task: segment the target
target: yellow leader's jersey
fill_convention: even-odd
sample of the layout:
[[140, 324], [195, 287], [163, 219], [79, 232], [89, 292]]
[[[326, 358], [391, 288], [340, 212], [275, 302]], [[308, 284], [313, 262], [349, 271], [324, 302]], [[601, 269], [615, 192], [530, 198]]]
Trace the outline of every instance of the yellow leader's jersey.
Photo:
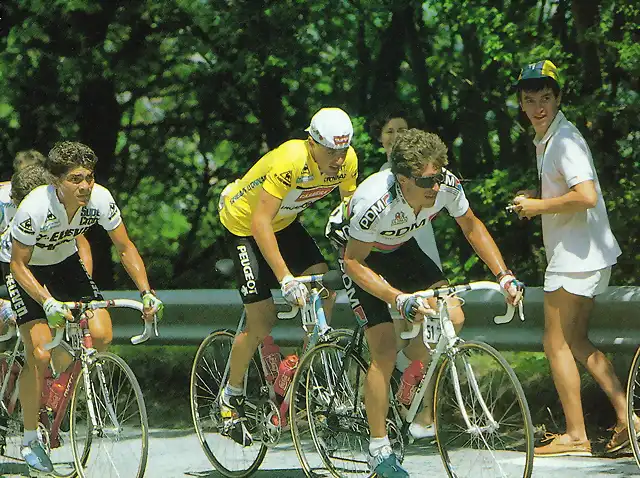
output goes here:
[[243, 177], [226, 187], [222, 194], [220, 202], [220, 218], [223, 225], [233, 234], [239, 236], [251, 236], [251, 220], [261, 189], [282, 200], [280, 208], [272, 222], [274, 232], [280, 231], [294, 222], [298, 214], [315, 202], [339, 186], [343, 198], [352, 195], [356, 188], [357, 170], [357, 157], [353, 148], [349, 146], [345, 161], [335, 177], [322, 174], [306, 147], [307, 140], [290, 140], [264, 155]]

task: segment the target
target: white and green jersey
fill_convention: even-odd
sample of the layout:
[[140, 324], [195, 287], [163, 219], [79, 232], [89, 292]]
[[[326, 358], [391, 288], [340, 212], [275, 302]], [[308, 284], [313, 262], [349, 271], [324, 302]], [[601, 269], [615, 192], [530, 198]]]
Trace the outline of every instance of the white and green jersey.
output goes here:
[[75, 237], [85, 233], [93, 225], [98, 223], [107, 231], [114, 230], [122, 221], [120, 211], [111, 193], [101, 185], [95, 184], [88, 204], [79, 208], [69, 221], [63, 204], [59, 200], [54, 186], [46, 185], [37, 187], [26, 196], [18, 207], [10, 227], [2, 235], [0, 249], [0, 261], [7, 263], [11, 261], [11, 247], [13, 238], [25, 245], [35, 247], [29, 264], [40, 266], [57, 264], [77, 252]]

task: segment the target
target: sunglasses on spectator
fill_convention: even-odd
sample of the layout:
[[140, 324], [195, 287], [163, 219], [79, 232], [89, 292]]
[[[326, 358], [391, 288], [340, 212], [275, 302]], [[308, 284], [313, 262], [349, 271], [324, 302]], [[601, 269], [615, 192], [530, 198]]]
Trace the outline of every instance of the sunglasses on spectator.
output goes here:
[[431, 188], [431, 189], [437, 184], [441, 184], [445, 182], [445, 176], [443, 172], [441, 172], [434, 175], [417, 177], [415, 176], [411, 176], [417, 186], [424, 189]]

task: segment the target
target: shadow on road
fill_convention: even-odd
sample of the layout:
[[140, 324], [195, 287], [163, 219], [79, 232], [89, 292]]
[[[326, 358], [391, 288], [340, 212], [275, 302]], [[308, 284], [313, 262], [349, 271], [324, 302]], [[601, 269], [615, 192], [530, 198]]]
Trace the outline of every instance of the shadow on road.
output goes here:
[[[306, 474], [301, 470], [284, 470], [273, 469], [269, 470], [259, 470], [251, 476], [257, 478], [304, 478]], [[222, 478], [225, 476], [214, 470], [210, 471], [194, 472], [185, 472], [185, 475], [200, 478]]]

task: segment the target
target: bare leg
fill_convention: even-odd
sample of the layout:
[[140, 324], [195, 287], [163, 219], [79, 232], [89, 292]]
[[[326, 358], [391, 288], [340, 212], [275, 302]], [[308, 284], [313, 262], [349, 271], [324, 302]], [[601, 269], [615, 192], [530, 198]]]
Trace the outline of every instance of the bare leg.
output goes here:
[[615, 373], [612, 365], [608, 358], [590, 342], [587, 334], [589, 319], [595, 300], [584, 297], [580, 298], [581, 306], [575, 323], [573, 340], [570, 345], [574, 357], [586, 368], [609, 398], [614, 408], [617, 418], [617, 425], [626, 427], [628, 423], [626, 405], [626, 392]]
[[272, 298], [250, 304], [245, 304], [246, 318], [246, 324], [244, 330], [237, 335], [234, 340], [231, 352], [231, 358], [229, 376], [229, 384], [234, 387], [238, 388], [242, 388], [244, 384], [244, 376], [251, 360], [259, 345], [271, 331], [276, 320], [276, 310]]
[[365, 334], [369, 347], [371, 358], [370, 366], [365, 379], [365, 405], [370, 432], [372, 438], [381, 438], [387, 436], [386, 424], [389, 402], [389, 386], [392, 372], [395, 365], [396, 354], [395, 343], [390, 339], [394, 331], [393, 323], [385, 322], [366, 329]]
[[545, 292], [544, 297], [545, 326], [544, 337], [544, 351], [549, 361], [553, 379], [561, 402], [567, 425], [566, 434], [572, 441], [579, 442], [587, 440], [581, 397], [580, 384], [580, 376], [570, 345], [574, 340], [574, 334], [576, 330], [576, 323], [581, 307], [581, 298], [562, 289], [551, 292]]
[[40, 402], [42, 393], [43, 380], [51, 357], [50, 352], [43, 349], [44, 345], [52, 340], [52, 335], [46, 320], [34, 320], [20, 326], [20, 333], [24, 341], [26, 362], [19, 377], [19, 392], [21, 405], [23, 413], [23, 421], [25, 430], [36, 430], [39, 419]]

